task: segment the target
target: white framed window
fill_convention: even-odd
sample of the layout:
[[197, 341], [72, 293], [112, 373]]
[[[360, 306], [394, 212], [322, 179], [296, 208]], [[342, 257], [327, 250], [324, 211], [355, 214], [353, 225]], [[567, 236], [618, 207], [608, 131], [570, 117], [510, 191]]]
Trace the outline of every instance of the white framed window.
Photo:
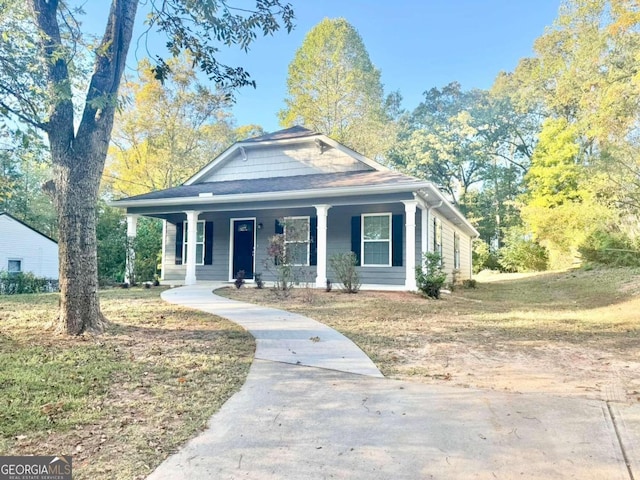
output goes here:
[[[204, 265], [205, 239], [205, 221], [200, 219], [197, 223], [197, 230], [195, 242], [196, 254], [196, 265]], [[191, 242], [188, 236], [188, 223], [186, 220], [183, 224], [183, 265], [187, 265], [187, 251]]]
[[299, 216], [297, 217], [284, 217], [284, 228], [285, 250], [289, 263], [298, 266], [309, 266], [310, 254], [310, 216]]
[[454, 269], [459, 269], [460, 267], [460, 235], [456, 232], [454, 232]]
[[22, 260], [20, 259], [10, 259], [8, 260], [7, 271], [8, 273], [13, 274], [22, 272]]
[[362, 244], [361, 249], [363, 266], [391, 266], [391, 238], [392, 218], [391, 213], [385, 213], [381, 214], [362, 214]]
[[439, 253], [442, 260], [443, 251], [442, 228], [442, 221], [438, 217], [434, 217], [433, 222], [433, 251]]

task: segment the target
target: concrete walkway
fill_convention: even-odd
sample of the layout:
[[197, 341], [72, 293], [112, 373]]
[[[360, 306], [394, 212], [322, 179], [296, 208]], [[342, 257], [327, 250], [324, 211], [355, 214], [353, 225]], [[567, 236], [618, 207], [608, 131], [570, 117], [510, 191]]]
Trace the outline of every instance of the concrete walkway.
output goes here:
[[399, 479], [601, 479], [640, 480], [640, 404], [626, 405], [544, 395], [525, 395], [426, 385], [385, 379], [357, 346], [329, 328], [305, 317], [227, 300], [211, 294], [211, 285], [168, 290], [162, 298], [223, 316], [248, 328], [257, 340], [257, 354], [244, 387], [211, 418], [209, 428], [164, 462], [148, 479]]

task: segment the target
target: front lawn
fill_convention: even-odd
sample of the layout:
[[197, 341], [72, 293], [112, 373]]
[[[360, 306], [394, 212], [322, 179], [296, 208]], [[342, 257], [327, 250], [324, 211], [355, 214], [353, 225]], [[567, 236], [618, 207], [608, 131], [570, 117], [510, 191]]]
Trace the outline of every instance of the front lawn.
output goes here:
[[56, 335], [51, 327], [57, 312], [58, 298], [56, 294], [38, 295], [0, 296], [0, 455], [38, 455], [73, 454], [74, 479], [112, 478], [117, 479], [145, 478], [159, 463], [188, 439], [204, 428], [209, 417], [243, 384], [252, 360], [255, 346], [253, 338], [241, 328], [220, 318], [165, 303], [159, 298], [160, 289], [107, 290], [101, 293], [102, 311], [111, 323], [104, 335], [73, 338]]
[[576, 270], [530, 275], [492, 275], [479, 277], [477, 289], [458, 289], [439, 300], [426, 299], [415, 294], [395, 292], [361, 292], [355, 295], [299, 288], [288, 298], [282, 298], [269, 289], [260, 290], [250, 287], [218, 291], [225, 296], [301, 313], [335, 328], [353, 340], [367, 353], [386, 376], [424, 382], [441, 382], [463, 386], [522, 392], [539, 392], [623, 401], [640, 401], [640, 358], [638, 354], [640, 333], [640, 271], [631, 269]]

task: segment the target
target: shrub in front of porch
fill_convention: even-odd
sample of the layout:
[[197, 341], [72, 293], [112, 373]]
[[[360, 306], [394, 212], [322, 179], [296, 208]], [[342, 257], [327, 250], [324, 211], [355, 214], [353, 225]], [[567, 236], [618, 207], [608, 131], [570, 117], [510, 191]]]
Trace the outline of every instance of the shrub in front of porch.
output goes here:
[[446, 280], [447, 276], [444, 270], [444, 263], [442, 262], [441, 255], [437, 252], [424, 252], [422, 265], [416, 267], [416, 281], [418, 290], [427, 296], [436, 299], [440, 298], [440, 291]]
[[330, 257], [330, 264], [332, 269], [342, 285], [342, 289], [347, 293], [356, 293], [359, 291], [361, 284], [358, 273], [356, 269], [357, 263], [357, 258], [353, 252], [349, 252], [345, 253], [339, 253]]

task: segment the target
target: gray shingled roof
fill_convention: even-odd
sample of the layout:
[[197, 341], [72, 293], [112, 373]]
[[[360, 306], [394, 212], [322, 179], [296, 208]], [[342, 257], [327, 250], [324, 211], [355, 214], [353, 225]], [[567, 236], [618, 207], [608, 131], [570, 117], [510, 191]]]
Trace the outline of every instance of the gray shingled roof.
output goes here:
[[317, 133], [301, 126], [295, 126], [290, 128], [277, 131], [260, 136], [247, 139], [240, 142], [241, 143], [250, 143], [266, 141], [271, 141], [312, 136], [320, 135]]
[[185, 185], [164, 190], [152, 192], [127, 198], [126, 200], [146, 200], [175, 198], [196, 197], [201, 193], [213, 193], [213, 195], [238, 195], [256, 193], [298, 191], [331, 188], [342, 188], [371, 186], [394, 185], [400, 183], [409, 185], [414, 184], [418, 189], [424, 181], [396, 172], [384, 171], [357, 171], [326, 174], [318, 174], [257, 179], [207, 182], [190, 185]]

